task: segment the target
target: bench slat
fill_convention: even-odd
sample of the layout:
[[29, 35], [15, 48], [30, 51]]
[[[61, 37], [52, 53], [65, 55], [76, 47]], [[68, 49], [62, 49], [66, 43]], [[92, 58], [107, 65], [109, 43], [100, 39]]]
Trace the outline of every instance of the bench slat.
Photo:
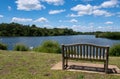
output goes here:
[[92, 54], [91, 46], [89, 46], [89, 56], [91, 60], [91, 52]]
[[95, 47], [93, 45], [93, 59], [95, 59]]
[[80, 51], [78, 50], [80, 50], [78, 44], [77, 47], [77, 58], [79, 58]]
[[100, 60], [102, 55], [101, 54], [102, 48], [100, 48], [99, 52], [99, 56]]
[[96, 55], [96, 59], [98, 59], [98, 47], [96, 47], [96, 53], [95, 51]]
[[86, 46], [86, 56], [88, 59], [88, 54], [89, 50], [88, 52], [88, 46]]
[[103, 48], [103, 59], [105, 59], [105, 54], [104, 56], [105, 52], [105, 48]]
[[80, 58], [82, 58], [82, 45], [80, 45]]

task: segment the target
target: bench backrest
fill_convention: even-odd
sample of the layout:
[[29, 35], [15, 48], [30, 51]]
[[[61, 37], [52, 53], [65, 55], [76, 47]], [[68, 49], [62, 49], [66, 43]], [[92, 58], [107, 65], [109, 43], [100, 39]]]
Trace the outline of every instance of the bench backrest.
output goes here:
[[109, 47], [107, 46], [99, 46], [91, 44], [73, 44], [71, 45], [62, 45], [62, 56], [67, 58], [71, 58], [75, 59], [73, 58], [87, 59], [103, 60], [107, 60], [108, 58]]

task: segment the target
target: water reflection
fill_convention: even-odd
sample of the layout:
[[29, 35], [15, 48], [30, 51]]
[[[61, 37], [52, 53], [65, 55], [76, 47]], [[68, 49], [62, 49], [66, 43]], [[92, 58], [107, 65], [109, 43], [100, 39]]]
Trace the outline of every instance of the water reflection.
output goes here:
[[102, 38], [95, 38], [95, 36], [93, 35], [73, 35], [69, 36], [54, 36], [40, 37], [0, 37], [0, 42], [2, 42], [8, 45], [8, 49], [11, 50], [12, 50], [15, 44], [18, 43], [23, 43], [29, 46], [30, 47], [35, 47], [39, 45], [44, 41], [47, 40], [51, 40], [59, 42], [59, 44], [66, 44], [81, 43], [90, 43], [100, 45], [109, 45], [110, 46], [116, 43], [120, 43], [120, 40], [113, 40]]

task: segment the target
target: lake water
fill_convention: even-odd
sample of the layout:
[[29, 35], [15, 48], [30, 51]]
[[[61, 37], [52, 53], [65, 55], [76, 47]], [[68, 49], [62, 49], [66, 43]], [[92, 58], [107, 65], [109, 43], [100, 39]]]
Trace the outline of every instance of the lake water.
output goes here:
[[98, 45], [103, 45], [108, 46], [106, 45], [112, 46], [113, 44], [120, 43], [120, 40], [112, 40], [104, 38], [95, 38], [95, 36], [93, 35], [73, 35], [69, 36], [54, 36], [40, 37], [0, 37], [0, 42], [4, 43], [8, 45], [8, 49], [11, 50], [12, 50], [15, 44], [20, 43], [21, 43], [25, 44], [30, 47], [35, 47], [40, 45], [43, 41], [47, 40], [51, 40], [56, 41], [60, 44], [67, 44], [82, 43], [90, 43]]

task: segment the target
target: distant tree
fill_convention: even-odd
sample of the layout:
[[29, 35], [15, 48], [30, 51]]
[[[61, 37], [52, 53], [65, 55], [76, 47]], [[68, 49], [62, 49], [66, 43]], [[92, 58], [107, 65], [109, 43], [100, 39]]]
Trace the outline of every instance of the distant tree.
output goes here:
[[36, 25], [34, 24], [30, 27], [35, 28], [36, 28]]

